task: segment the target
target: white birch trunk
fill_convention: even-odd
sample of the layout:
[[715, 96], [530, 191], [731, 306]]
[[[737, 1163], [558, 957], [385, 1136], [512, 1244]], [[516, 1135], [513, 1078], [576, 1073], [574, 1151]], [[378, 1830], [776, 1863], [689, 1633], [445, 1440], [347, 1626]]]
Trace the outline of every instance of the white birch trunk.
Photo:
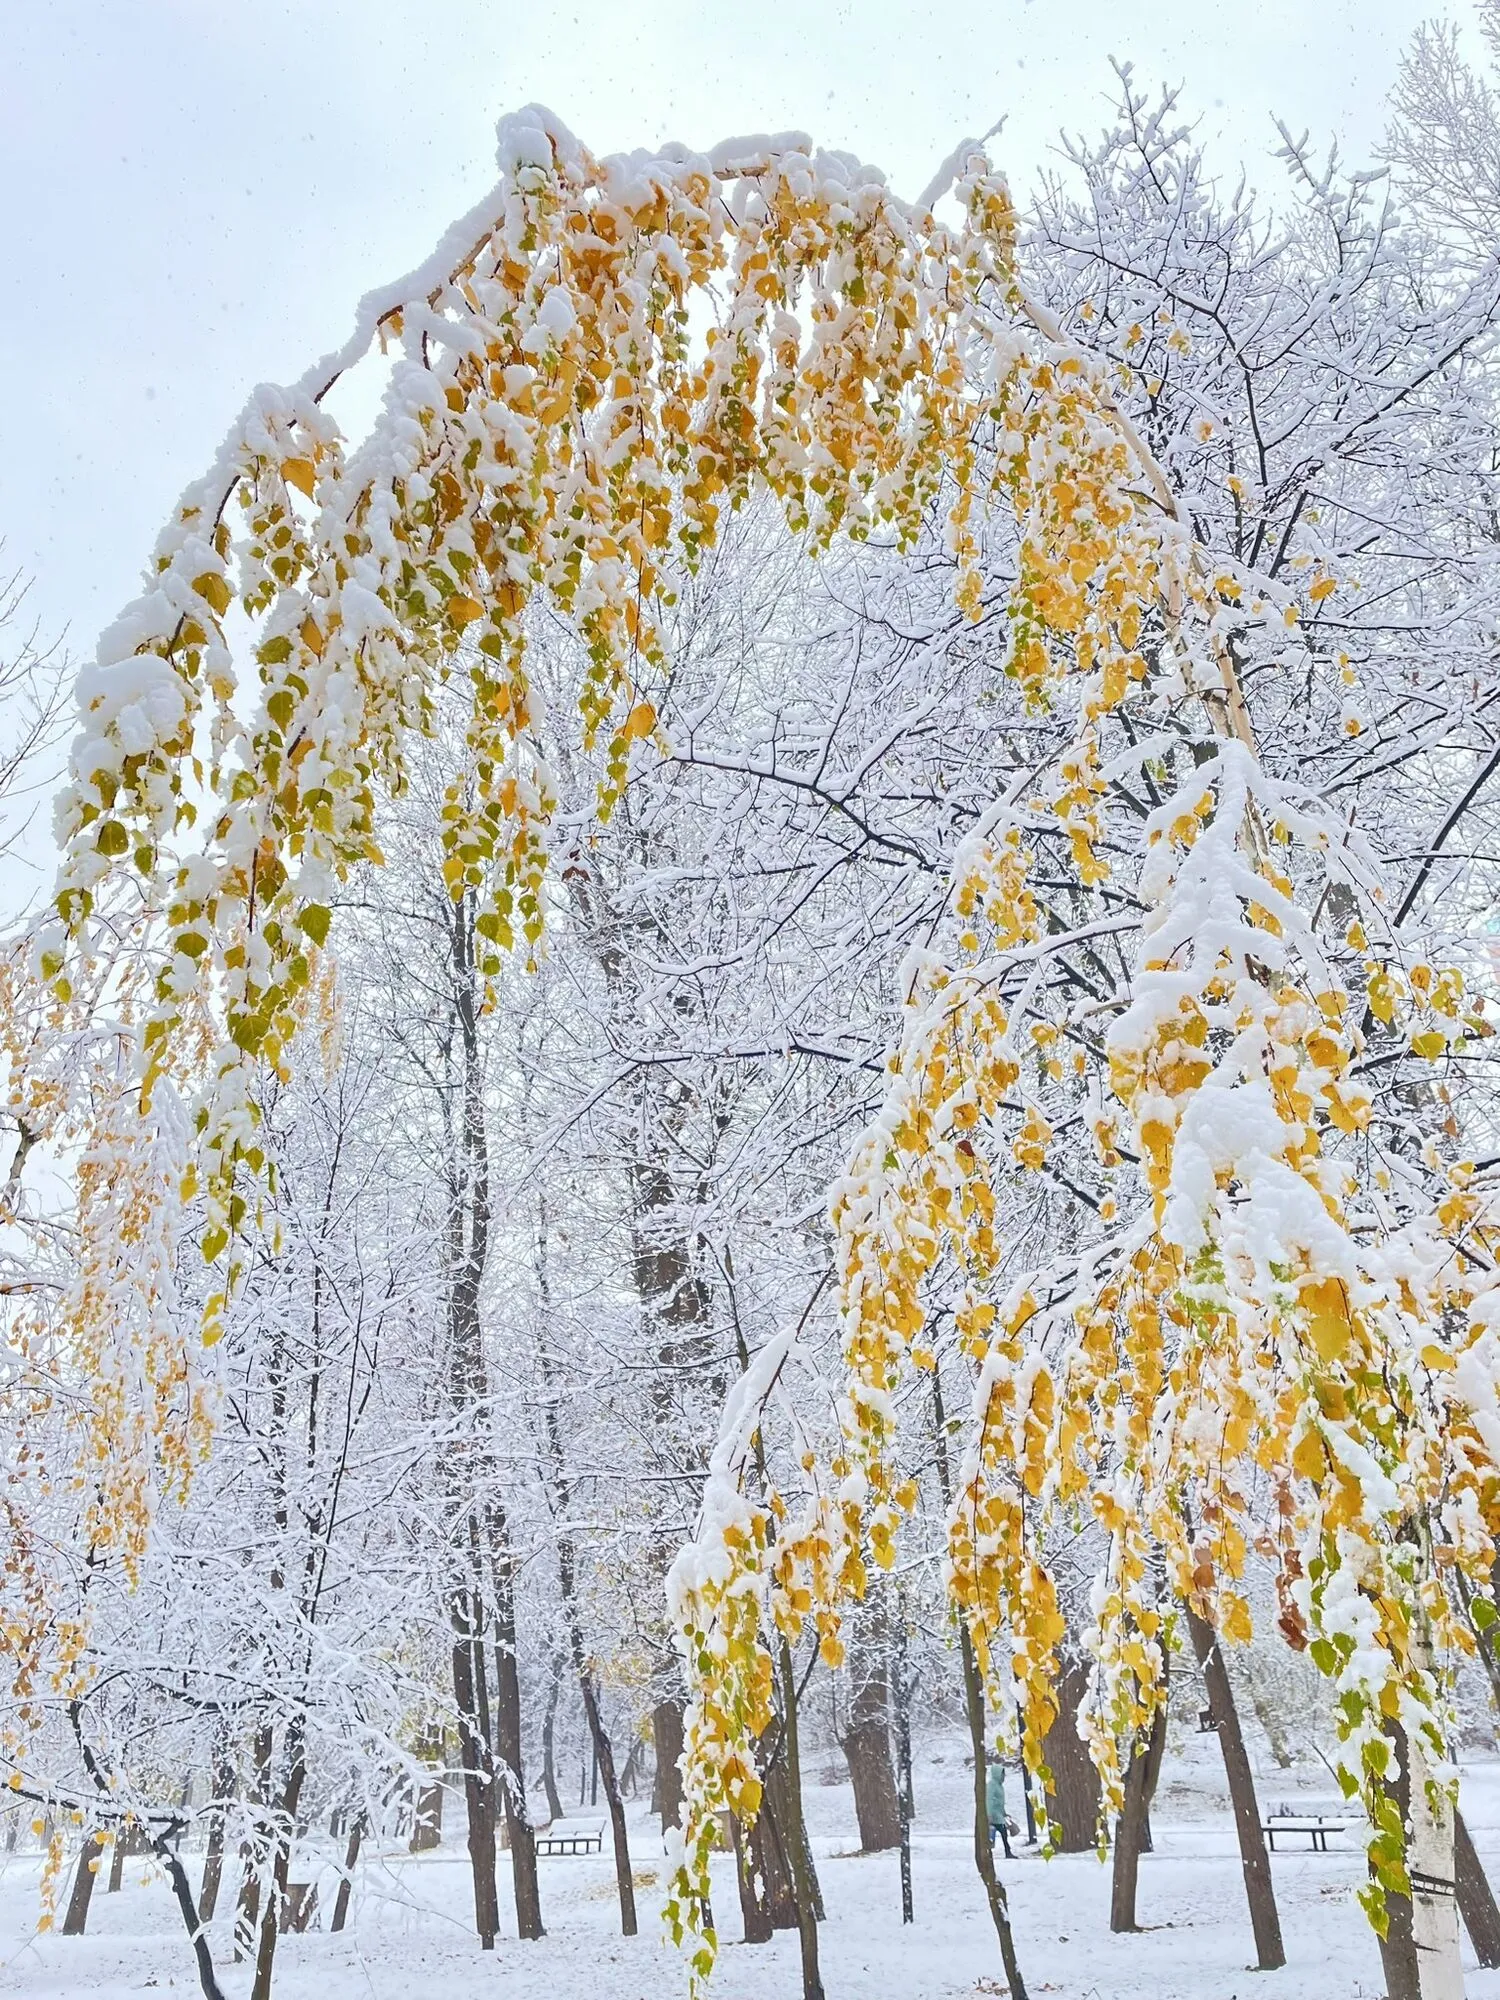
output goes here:
[[[1407, 1739], [1410, 1796], [1407, 1861], [1412, 1888], [1412, 1925], [1422, 2000], [1465, 2000], [1456, 1889], [1454, 1804], [1443, 1785], [1429, 1789], [1430, 1767], [1420, 1739], [1409, 1733]], [[1431, 1648], [1424, 1617], [1413, 1632], [1415, 1663], [1431, 1672]]]
[[1411, 1803], [1408, 1842], [1408, 1869], [1412, 1886], [1412, 1920], [1422, 2000], [1465, 2000], [1456, 1896], [1453, 1806], [1444, 1789], [1439, 1791], [1436, 1812], [1428, 1795], [1429, 1767], [1415, 1739], [1409, 1739]]

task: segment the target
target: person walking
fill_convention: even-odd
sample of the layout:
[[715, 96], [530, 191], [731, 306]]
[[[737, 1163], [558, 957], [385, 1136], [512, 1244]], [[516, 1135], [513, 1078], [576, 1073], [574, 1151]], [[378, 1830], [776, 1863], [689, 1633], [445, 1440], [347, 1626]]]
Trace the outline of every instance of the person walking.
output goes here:
[[1004, 1765], [997, 1756], [989, 1761], [986, 1776], [985, 1793], [987, 1814], [992, 1848], [998, 1834], [1006, 1859], [1014, 1859], [1010, 1844], [1008, 1819], [1006, 1810]]

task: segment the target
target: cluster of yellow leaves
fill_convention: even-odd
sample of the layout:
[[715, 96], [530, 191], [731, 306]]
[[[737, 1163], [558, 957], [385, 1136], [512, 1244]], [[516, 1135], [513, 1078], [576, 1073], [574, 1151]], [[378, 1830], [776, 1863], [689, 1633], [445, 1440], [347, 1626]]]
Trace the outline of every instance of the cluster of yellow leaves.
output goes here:
[[[113, 873], [134, 868], [160, 891], [170, 932], [144, 1037], [155, 1067], [168, 1058], [192, 993], [217, 990], [225, 1033], [200, 1110], [202, 1179], [215, 1251], [248, 1220], [238, 1171], [259, 1172], [250, 1066], [283, 1067], [338, 877], [377, 854], [376, 794], [401, 784], [403, 737], [430, 720], [434, 686], [461, 671], [469, 686], [468, 755], [444, 806], [445, 873], [454, 895], [478, 891], [481, 971], [492, 977], [514, 939], [538, 940], [550, 792], [527, 746], [526, 612], [539, 592], [574, 621], [588, 652], [579, 701], [584, 742], [608, 730], [603, 811], [619, 796], [632, 744], [652, 737], [656, 715], [641, 686], [666, 668], [659, 615], [730, 509], [768, 488], [812, 546], [884, 526], [909, 544], [945, 477], [957, 486], [952, 525], [964, 601], [977, 600], [977, 545], [970, 526], [975, 430], [1000, 393], [975, 382], [963, 356], [977, 299], [1005, 283], [1015, 223], [1002, 184], [980, 171], [966, 185], [966, 226], [953, 231], [892, 201], [877, 177], [792, 151], [716, 173], [704, 161], [600, 162], [556, 137], [511, 171], [497, 220], [434, 293], [386, 313], [381, 330], [404, 345], [374, 437], [348, 459], [330, 421], [309, 395], [262, 392], [227, 455], [225, 476], [191, 495], [160, 545], [157, 586], [129, 622], [137, 654], [160, 664], [151, 705], [112, 692], [137, 686], [128, 657], [104, 674], [76, 754], [59, 912], [81, 930]], [[228, 620], [250, 620], [262, 699], [248, 731], [235, 720]], [[174, 862], [172, 837], [195, 821], [207, 747], [207, 861]], [[248, 534], [236, 547], [229, 518], [237, 494]]]
[[[0, 1062], [4, 1062], [9, 1112], [28, 1138], [0, 1194], [0, 1216], [22, 1269], [33, 1259], [37, 1281], [23, 1279], [7, 1303], [4, 1334], [13, 1358], [0, 1412], [14, 1440], [2, 1506], [5, 1542], [0, 1588], [0, 1648], [7, 1662], [7, 1699], [0, 1751], [18, 1784], [31, 1741], [53, 1701], [82, 1697], [92, 1678], [87, 1601], [76, 1565], [115, 1564], [128, 1584], [139, 1576], [157, 1495], [183, 1492], [210, 1439], [211, 1411], [175, 1301], [174, 1264], [181, 1154], [171, 1132], [141, 1118], [130, 1019], [130, 974], [118, 965], [93, 967], [94, 982], [64, 1001], [35, 978], [19, 949], [0, 958]], [[25, 1156], [34, 1149], [51, 1165], [72, 1158], [77, 1229], [67, 1232], [67, 1267], [56, 1268], [47, 1248], [60, 1219], [35, 1206]]]

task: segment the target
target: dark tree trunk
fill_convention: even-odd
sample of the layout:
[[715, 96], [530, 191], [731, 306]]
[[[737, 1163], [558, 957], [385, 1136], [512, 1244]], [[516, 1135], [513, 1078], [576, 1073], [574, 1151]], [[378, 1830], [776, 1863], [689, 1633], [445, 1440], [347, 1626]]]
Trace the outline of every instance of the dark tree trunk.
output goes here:
[[1146, 1742], [1138, 1744], [1126, 1772], [1123, 1809], [1118, 1819], [1114, 1845], [1110, 1929], [1117, 1934], [1139, 1930], [1136, 1910], [1139, 1859], [1149, 1837], [1149, 1814], [1166, 1735], [1166, 1713], [1164, 1705], [1156, 1710]]
[[1167, 1738], [1166, 1681], [1170, 1673], [1170, 1655], [1164, 1659], [1163, 1708], [1159, 1711], [1161, 1718], [1161, 1729], [1152, 1729], [1147, 1746], [1147, 1768], [1144, 1781], [1146, 1803], [1139, 1850], [1142, 1854], [1155, 1852], [1151, 1813], [1158, 1786]]
[[132, 1829], [128, 1826], [121, 1826], [117, 1831], [112, 1846], [110, 1866], [106, 1890], [110, 1894], [118, 1893], [122, 1887], [125, 1862], [129, 1854]]
[[500, 1786], [510, 1850], [514, 1897], [519, 1937], [536, 1942], [545, 1934], [541, 1911], [535, 1837], [524, 1788], [523, 1725], [517, 1657], [513, 1567], [506, 1516], [497, 1503], [488, 1509], [488, 1527], [496, 1602], [496, 1716], [498, 1751], [497, 1778]]
[[271, 2000], [275, 1955], [286, 1903], [292, 1845], [306, 1773], [301, 1728], [293, 1724], [288, 1730], [292, 1736], [291, 1765], [280, 1801], [269, 1880], [262, 1894], [259, 1938], [250, 2000]]
[[237, 1964], [251, 1953], [257, 1936], [264, 1887], [263, 1878], [269, 1863], [272, 1843], [266, 1813], [270, 1795], [274, 1740], [271, 1728], [264, 1725], [254, 1733], [252, 1757], [253, 1768], [252, 1801], [255, 1810], [249, 1837], [242, 1844], [242, 1871], [234, 1927], [234, 1957]]
[[684, 1746], [684, 1708], [681, 1696], [671, 1695], [656, 1701], [651, 1714], [656, 1763], [655, 1808], [659, 1813], [663, 1830], [681, 1825], [683, 1789], [680, 1761]]
[[541, 1913], [535, 1837], [524, 1787], [523, 1726], [517, 1656], [512, 1564], [505, 1512], [496, 1501], [486, 1511], [495, 1595], [496, 1732], [498, 1755], [492, 1765], [494, 1777], [490, 1807], [493, 1825], [503, 1807], [511, 1865], [513, 1895], [519, 1938], [535, 1942], [545, 1935]]
[[409, 1851], [415, 1854], [434, 1850], [441, 1846], [444, 1787], [440, 1780], [434, 1780], [417, 1787], [412, 1830], [409, 1841]]
[[[595, 1789], [602, 1778], [611, 1827], [622, 1935], [633, 1938], [638, 1929], [627, 1825], [612, 1747], [603, 1723], [595, 1678], [587, 1655], [576, 1586], [576, 1548], [568, 1522], [572, 1499], [571, 1479], [559, 1429], [556, 1394], [549, 1394], [544, 1405], [544, 1425], [550, 1463], [551, 1500], [557, 1525], [557, 1559], [559, 1583], [572, 1663], [582, 1698], [593, 1754]], [[545, 1200], [542, 1207], [536, 1259], [539, 1288], [544, 1315], [550, 1314], [550, 1264]], [[541, 1353], [544, 1376], [551, 1387], [552, 1365], [544, 1328]]]
[[783, 1636], [780, 1647], [780, 1672], [785, 1754], [784, 1763], [788, 1812], [785, 1830], [789, 1864], [796, 1890], [803, 2000], [824, 2000], [819, 1961], [817, 1926], [823, 1912], [802, 1810], [798, 1704], [794, 1665], [789, 1644]]
[[783, 1748], [765, 1772], [763, 1802], [756, 1829], [764, 1834], [762, 1877], [766, 1885], [765, 1897], [773, 1929], [781, 1930], [799, 1929], [800, 1907], [793, 1861], [793, 1844], [797, 1837], [798, 1801], [793, 1797], [787, 1774]]
[[1500, 1910], [1461, 1813], [1455, 1811], [1455, 1845], [1456, 1887], [1459, 1912], [1481, 1967], [1488, 1969], [1500, 1967]]
[[627, 1826], [611, 1743], [603, 1724], [594, 1676], [581, 1656], [581, 1635], [577, 1635], [579, 1683], [595, 1753], [596, 1765], [604, 1791], [611, 1825], [622, 1934], [630, 1938], [638, 1934]]
[[208, 1816], [208, 1830], [198, 1908], [201, 1921], [208, 1923], [213, 1919], [221, 1886], [225, 1839], [225, 1822], [227, 1805], [234, 1792], [236, 1774], [233, 1760], [226, 1743], [217, 1747], [212, 1770], [212, 1800]]
[[[985, 1692], [969, 1631], [960, 1613], [958, 1620], [958, 1634], [966, 1716], [969, 1728], [973, 1766], [973, 1850], [976, 1869], [983, 1885], [996, 1934], [1011, 2000], [1028, 2000], [1008, 1913], [1008, 1899], [996, 1873], [989, 1824], [986, 1790], [987, 1758]], [[940, 1370], [932, 1374], [935, 1457], [944, 1516], [950, 1512], [953, 1499], [947, 1444], [947, 1429]]]
[[637, 1735], [618, 1778], [622, 1797], [629, 1798], [634, 1796], [640, 1782], [640, 1776], [645, 1758], [645, 1742], [643, 1736]]
[[1077, 1728], [1078, 1715], [1087, 1690], [1089, 1670], [1085, 1662], [1077, 1660], [1065, 1665], [1056, 1685], [1058, 1713], [1043, 1741], [1043, 1757], [1052, 1784], [1046, 1802], [1052, 1848], [1061, 1853], [1093, 1852], [1098, 1845], [1101, 1801], [1099, 1775]]
[[911, 1835], [914, 1808], [910, 1722], [910, 1703], [911, 1687], [908, 1668], [904, 1608], [899, 1605], [890, 1667], [893, 1717], [896, 1738], [900, 1817], [900, 1875], [903, 1925], [914, 1923]]
[[854, 1687], [849, 1710], [849, 1725], [841, 1741], [851, 1777], [862, 1853], [887, 1851], [901, 1845], [902, 1827], [900, 1800], [890, 1754], [888, 1665], [883, 1642], [877, 1646], [860, 1646], [853, 1651]]
[[542, 1729], [543, 1770], [542, 1777], [550, 1821], [563, 1817], [564, 1812], [557, 1784], [555, 1750], [555, 1721], [565, 1663], [562, 1656], [557, 1656], [549, 1689]]
[[974, 1860], [985, 1891], [996, 1933], [1011, 2000], [1028, 2000], [1017, 1956], [1005, 1889], [997, 1876], [990, 1833], [986, 1792], [987, 1755], [984, 1688], [966, 1624], [960, 1623], [959, 1632], [961, 1660], [974, 1769]]
[[[1413, 1909], [1410, 1897], [1387, 1889], [1386, 1894], [1387, 1933], [1378, 1940], [1387, 1990], [1387, 2000], [1422, 2000], [1420, 1974], [1413, 1925]], [[1391, 1739], [1400, 1766], [1397, 1778], [1384, 1784], [1387, 1795], [1395, 1802], [1403, 1827], [1410, 1824], [1410, 1792], [1408, 1756], [1404, 1730], [1394, 1721], [1385, 1722], [1385, 1734]]]
[[771, 1837], [769, 1798], [763, 1793], [760, 1811], [747, 1833], [731, 1814], [730, 1819], [745, 1945], [769, 1943], [777, 1928], [794, 1929], [797, 1921], [795, 1891], [789, 1872], [782, 1864], [783, 1842]]
[[455, 1595], [453, 1619], [457, 1635], [451, 1656], [466, 1811], [466, 1841], [471, 1873], [476, 1932], [483, 1950], [493, 1950], [498, 1928], [495, 1796], [492, 1763], [486, 1729], [481, 1730], [480, 1686], [485, 1674], [484, 1651], [473, 1628], [475, 1613], [471, 1593], [463, 1590]]
[[[497, 1478], [490, 1447], [489, 1383], [479, 1308], [491, 1234], [490, 1182], [479, 1024], [479, 977], [475, 961], [474, 902], [466, 893], [449, 912], [452, 975], [451, 1116], [446, 1174], [445, 1262], [448, 1284], [449, 1396], [460, 1430], [447, 1470], [452, 1517], [454, 1581], [449, 1613], [453, 1630], [452, 1676], [458, 1721], [476, 1932], [483, 1950], [493, 1950], [499, 1926], [496, 1869], [497, 1802], [485, 1646], [484, 1553], [480, 1516]], [[515, 1870], [519, 1910], [522, 1876]]]
[[1224, 1656], [1212, 1626], [1188, 1606], [1187, 1619], [1194, 1651], [1204, 1675], [1211, 1720], [1219, 1738], [1234, 1814], [1244, 1882], [1256, 1948], [1258, 1969], [1274, 1971], [1286, 1963], [1270, 1865], [1251, 1769]]
[[366, 1820], [363, 1810], [355, 1812], [350, 1826], [343, 1867], [331, 1922], [331, 1930], [338, 1933], [345, 1928], [351, 1899], [353, 1876], [359, 1857]]
[[[586, 1652], [576, 1588], [575, 1549], [571, 1533], [559, 1533], [557, 1554], [559, 1581], [572, 1661], [583, 1704], [592, 1750], [596, 1800], [598, 1784], [602, 1782], [611, 1827], [622, 1935], [636, 1936], [638, 1928], [626, 1821], [613, 1750], [603, 1722], [595, 1678]], [[566, 1475], [555, 1424], [548, 1423], [558, 1512], [564, 1517], [571, 1502], [570, 1483]]]
[[1034, 1846], [1038, 1844], [1037, 1822], [1032, 1793], [1032, 1772], [1024, 1754], [1024, 1712], [1018, 1702], [1017, 1715], [1019, 1735], [1023, 1751], [1020, 1760], [1020, 1773], [1022, 1786], [1027, 1845]]
[[185, 1870], [174, 1846], [165, 1834], [151, 1837], [150, 1845], [165, 1871], [191, 1944], [204, 2000], [226, 2000], [217, 1981], [206, 1926], [193, 1899]]
[[74, 1873], [62, 1930], [64, 1936], [84, 1936], [98, 1870], [103, 1858], [105, 1843], [102, 1832], [95, 1830], [86, 1837], [81, 1847]]
[[1385, 1936], [1378, 1939], [1386, 1989], [1386, 2000], [1421, 2000], [1420, 1979], [1413, 1930], [1412, 1907], [1409, 1897], [1387, 1891], [1387, 1930]]

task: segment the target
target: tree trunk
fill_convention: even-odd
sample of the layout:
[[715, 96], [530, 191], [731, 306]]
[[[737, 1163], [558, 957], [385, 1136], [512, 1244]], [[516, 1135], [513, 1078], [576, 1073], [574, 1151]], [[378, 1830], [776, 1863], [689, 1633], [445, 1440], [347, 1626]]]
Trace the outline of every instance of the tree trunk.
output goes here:
[[566, 1669], [566, 1655], [560, 1651], [553, 1658], [541, 1735], [543, 1759], [542, 1778], [550, 1822], [564, 1816], [557, 1783], [555, 1746], [555, 1726], [557, 1710]]
[[[1415, 1944], [1412, 1901], [1408, 1896], [1387, 1889], [1385, 1900], [1387, 1926], [1385, 1935], [1378, 1939], [1387, 1992], [1386, 2000], [1424, 2000]], [[1389, 1719], [1383, 1727], [1398, 1760], [1397, 1775], [1385, 1783], [1386, 1794], [1395, 1801], [1403, 1827], [1410, 1827], [1410, 1773], [1405, 1752], [1405, 1734], [1399, 1724]]]
[[289, 1726], [290, 1768], [280, 1801], [269, 1882], [263, 1890], [260, 1929], [251, 2000], [271, 2000], [275, 1953], [283, 1925], [292, 1843], [307, 1770], [301, 1728], [295, 1722]]
[[[572, 1661], [582, 1700], [592, 1748], [595, 1785], [602, 1781], [611, 1827], [622, 1935], [635, 1937], [638, 1929], [627, 1828], [612, 1746], [604, 1727], [598, 1699], [597, 1687], [585, 1647], [576, 1587], [575, 1548], [571, 1534], [565, 1530], [558, 1534], [557, 1558], [560, 1589]], [[559, 1516], [565, 1517], [572, 1498], [555, 1425], [549, 1425], [555, 1493]]]
[[1271, 1873], [1251, 1769], [1224, 1656], [1213, 1628], [1189, 1606], [1187, 1616], [1190, 1636], [1205, 1682], [1211, 1719], [1218, 1735], [1233, 1807], [1244, 1882], [1260, 1970], [1275, 1970], [1286, 1963]]
[[132, 1829], [127, 1825], [119, 1828], [113, 1843], [106, 1892], [110, 1894], [118, 1893], [122, 1887], [125, 1862], [129, 1853]]
[[[585, 1661], [579, 1663], [579, 1681], [587, 1719], [595, 1750], [596, 1764], [604, 1790], [611, 1825], [622, 1935], [633, 1938], [638, 1932], [626, 1819], [617, 1776], [612, 1746], [603, 1724], [595, 1681]], [[581, 1655], [581, 1634], [577, 1649]]]
[[234, 1927], [234, 1959], [237, 1964], [250, 1954], [257, 1936], [264, 1885], [263, 1878], [271, 1852], [271, 1836], [264, 1812], [269, 1802], [274, 1738], [270, 1726], [263, 1726], [254, 1733], [252, 1757], [252, 1802], [256, 1809], [249, 1836], [241, 1848], [243, 1866]]
[[652, 1726], [656, 1760], [655, 1809], [659, 1812], [663, 1830], [682, 1825], [683, 1786], [680, 1762], [684, 1746], [684, 1707], [681, 1695], [669, 1695], [657, 1701], [652, 1710]]
[[890, 1667], [893, 1715], [896, 1739], [900, 1814], [900, 1875], [903, 1925], [912, 1924], [914, 1917], [911, 1842], [911, 1826], [914, 1816], [914, 1807], [910, 1723], [910, 1683], [907, 1656], [905, 1610], [898, 1600], [896, 1628]]
[[221, 1744], [216, 1748], [212, 1773], [212, 1800], [208, 1816], [208, 1828], [198, 1908], [201, 1921], [205, 1924], [213, 1920], [221, 1885], [225, 1837], [226, 1808], [234, 1790], [236, 1776], [234, 1764], [227, 1745]]
[[783, 1637], [780, 1644], [780, 1672], [784, 1731], [786, 1787], [789, 1805], [789, 1824], [785, 1827], [787, 1853], [797, 1897], [803, 2000], [824, 2000], [819, 1961], [817, 1926], [823, 1912], [802, 1811], [798, 1705], [794, 1666], [789, 1642]]
[[959, 1634], [961, 1660], [974, 1770], [974, 1860], [983, 1884], [997, 1936], [1011, 2000], [1028, 2000], [1018, 1960], [1008, 1913], [1008, 1897], [996, 1873], [989, 1824], [986, 1794], [987, 1753], [984, 1690], [968, 1629], [960, 1619]]
[[[986, 1736], [985, 1693], [968, 1628], [960, 1613], [957, 1623], [963, 1686], [973, 1761], [974, 1860], [985, 1891], [1012, 2000], [1028, 2000], [1017, 1957], [1005, 1891], [996, 1873], [989, 1827], [986, 1793], [987, 1747]], [[940, 1370], [934, 1370], [932, 1377], [935, 1458], [944, 1515], [951, 1513], [953, 1498]]]
[[1445, 1789], [1439, 1789], [1436, 1804], [1429, 1794], [1429, 1769], [1422, 1745], [1408, 1737], [1411, 1773], [1408, 1825], [1408, 1869], [1412, 1884], [1412, 1924], [1421, 2000], [1464, 2000], [1456, 1885], [1454, 1808]]
[[[476, 1930], [483, 1950], [493, 1950], [499, 1924], [496, 1872], [497, 1803], [485, 1647], [484, 1555], [480, 1515], [495, 1502], [496, 1471], [491, 1446], [491, 1412], [480, 1303], [491, 1238], [490, 1174], [480, 1022], [482, 999], [475, 955], [475, 898], [466, 891], [448, 910], [452, 981], [447, 1052], [450, 1124], [444, 1169], [446, 1203], [444, 1257], [448, 1291], [448, 1391], [459, 1432], [447, 1466], [454, 1569], [450, 1616], [454, 1634], [452, 1673], [458, 1719]], [[514, 1722], [519, 1741], [519, 1697], [509, 1703], [502, 1673], [499, 1699], [507, 1731]], [[497, 1655], [503, 1663], [508, 1647], [514, 1674], [514, 1618], [497, 1636]], [[513, 1855], [519, 1920], [525, 1892], [520, 1853]], [[492, 1565], [499, 1564], [492, 1517], [486, 1524]], [[539, 1911], [522, 1936], [540, 1936]]]
[[886, 1851], [901, 1846], [902, 1828], [900, 1801], [890, 1755], [888, 1666], [883, 1645], [857, 1648], [853, 1655], [855, 1683], [850, 1705], [848, 1728], [841, 1741], [851, 1776], [862, 1853]]
[[226, 2000], [217, 1981], [206, 1926], [193, 1900], [185, 1869], [175, 1848], [165, 1834], [150, 1837], [150, 1845], [165, 1871], [191, 1944], [204, 2000]]
[[1500, 1909], [1460, 1812], [1454, 1812], [1454, 1829], [1457, 1897], [1460, 1915], [1481, 1967], [1488, 1969], [1500, 1967]]
[[1032, 1773], [1024, 1754], [1024, 1714], [1019, 1701], [1017, 1707], [1018, 1736], [1023, 1746], [1023, 1753], [1020, 1759], [1020, 1765], [1027, 1844], [1035, 1847], [1038, 1843], [1037, 1823], [1032, 1794]]
[[[742, 1916], [743, 1941], [747, 1946], [770, 1942], [776, 1928], [796, 1928], [795, 1890], [788, 1873], [778, 1866], [781, 1847], [769, 1839], [769, 1811], [764, 1793], [761, 1808], [747, 1834], [736, 1817], [730, 1814], [730, 1824], [736, 1862], [736, 1876]], [[776, 1907], [778, 1901], [785, 1909], [785, 1920], [778, 1925]]]
[[471, 1873], [476, 1931], [483, 1950], [493, 1950], [498, 1929], [498, 1903], [493, 1769], [486, 1729], [481, 1733], [480, 1694], [477, 1682], [485, 1676], [484, 1652], [473, 1628], [475, 1614], [470, 1591], [455, 1593], [453, 1614], [456, 1636], [451, 1656], [466, 1811], [466, 1841]]
[[366, 1820], [362, 1809], [354, 1814], [350, 1828], [343, 1867], [330, 1927], [333, 1932], [341, 1932], [346, 1924], [352, 1892], [353, 1874], [359, 1857]]
[[414, 1854], [432, 1851], [441, 1846], [444, 1796], [444, 1786], [441, 1780], [434, 1780], [417, 1787], [412, 1831], [409, 1841], [409, 1851]]
[[1063, 1853], [1090, 1853], [1098, 1846], [1101, 1800], [1099, 1775], [1077, 1728], [1079, 1712], [1088, 1687], [1089, 1670], [1085, 1661], [1077, 1660], [1065, 1665], [1056, 1685], [1058, 1712], [1043, 1741], [1043, 1756], [1051, 1783], [1045, 1800], [1051, 1850]]
[[[1445, 1792], [1440, 1792], [1437, 1810], [1427, 1795], [1428, 1767], [1421, 1748], [1393, 1718], [1383, 1724], [1397, 1759], [1397, 1776], [1386, 1783], [1387, 1795], [1394, 1800], [1406, 1832], [1406, 1863], [1412, 1891], [1411, 1897], [1386, 1889], [1387, 1935], [1380, 1943], [1388, 2000], [1463, 2000], [1464, 1988], [1458, 1933], [1455, 1814]], [[1424, 1648], [1420, 1633], [1412, 1654], [1418, 1661]]]
[[800, 1802], [793, 1794], [786, 1767], [783, 1743], [764, 1773], [764, 1792], [760, 1820], [764, 1822], [763, 1876], [766, 1886], [766, 1900], [774, 1929], [797, 1930], [801, 1921], [801, 1909], [793, 1861]]
[[535, 1841], [524, 1785], [523, 1725], [517, 1655], [513, 1562], [506, 1514], [496, 1500], [487, 1509], [487, 1526], [496, 1608], [495, 1650], [497, 1681], [496, 1701], [497, 1771], [510, 1846], [513, 1889], [519, 1936], [523, 1941], [536, 1941], [544, 1937]]
[[69, 1899], [62, 1929], [63, 1936], [84, 1936], [98, 1870], [103, 1858], [105, 1843], [102, 1831], [95, 1830], [89, 1833], [81, 1846], [73, 1877]]
[[1124, 1805], [1118, 1821], [1114, 1846], [1110, 1929], [1117, 1934], [1139, 1930], [1136, 1909], [1139, 1858], [1148, 1837], [1150, 1807], [1161, 1760], [1167, 1725], [1165, 1705], [1157, 1708], [1146, 1742], [1136, 1746], [1126, 1775]]
[[[1429, 1785], [1430, 1770], [1423, 1741], [1413, 1735], [1400, 1744], [1403, 1769], [1409, 1774], [1406, 1805], [1407, 1865], [1412, 1887], [1411, 1918], [1421, 2000], [1464, 2000], [1464, 1983], [1460, 1948], [1454, 1803], [1444, 1785]], [[1431, 1635], [1421, 1611], [1412, 1624], [1411, 1658], [1415, 1667], [1433, 1673]], [[1430, 1541], [1425, 1521], [1416, 1522], [1412, 1531], [1419, 1545], [1421, 1573], [1428, 1578], [1433, 1574]]]

